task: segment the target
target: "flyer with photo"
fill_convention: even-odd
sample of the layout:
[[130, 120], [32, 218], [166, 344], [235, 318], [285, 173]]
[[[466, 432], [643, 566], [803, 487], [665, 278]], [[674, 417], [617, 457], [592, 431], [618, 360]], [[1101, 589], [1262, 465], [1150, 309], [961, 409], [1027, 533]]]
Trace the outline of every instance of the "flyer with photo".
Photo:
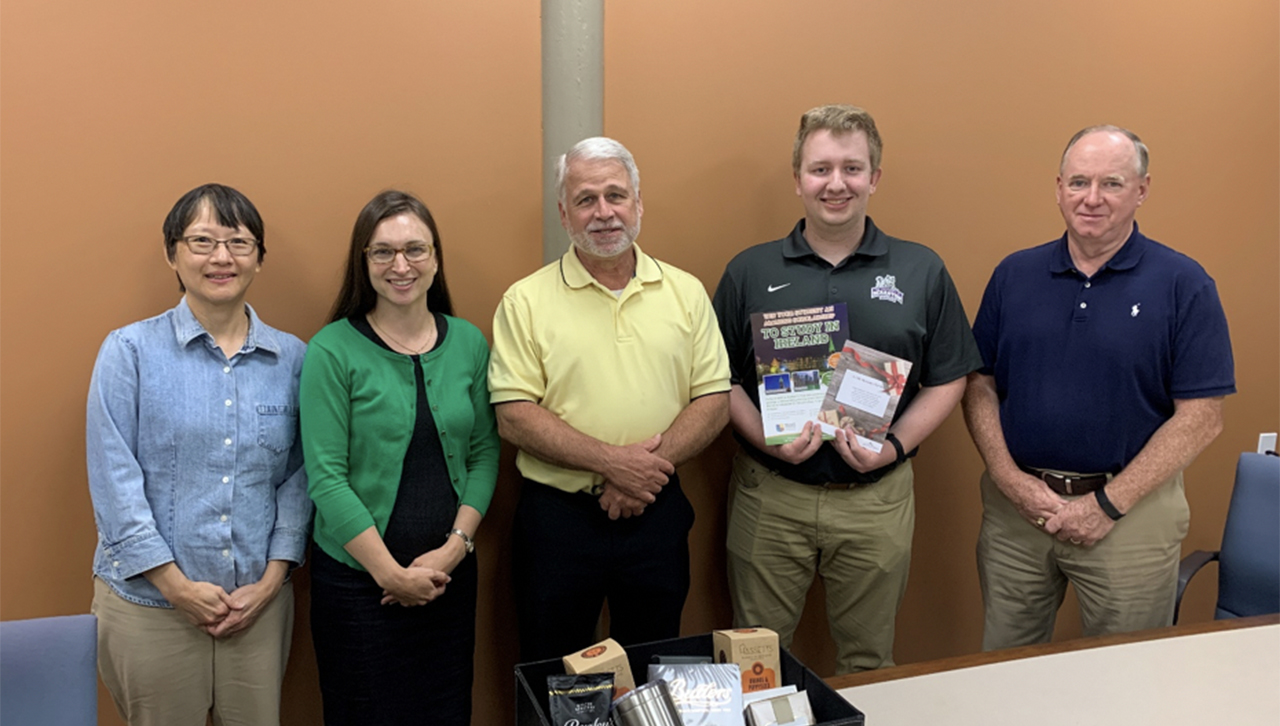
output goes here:
[[833, 438], [837, 428], [852, 429], [858, 444], [877, 453], [882, 447], [903, 393], [912, 364], [905, 360], [851, 341], [846, 341], [840, 353], [830, 385], [826, 388], [818, 419], [826, 438]]
[[[784, 311], [751, 314], [760, 407], [766, 444], [773, 445], [788, 443], [798, 437], [806, 422], [816, 420], [839, 355], [835, 343], [848, 336], [846, 303], [836, 304]], [[833, 431], [824, 438], [833, 438]]]

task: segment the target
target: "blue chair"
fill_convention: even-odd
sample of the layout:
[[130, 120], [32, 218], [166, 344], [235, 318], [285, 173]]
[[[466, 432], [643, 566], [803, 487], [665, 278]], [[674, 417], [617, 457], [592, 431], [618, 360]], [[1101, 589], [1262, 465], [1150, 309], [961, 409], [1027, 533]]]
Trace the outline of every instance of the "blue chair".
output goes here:
[[76, 726], [97, 724], [97, 621], [94, 615], [76, 615], [0, 622], [0, 726]]
[[1223, 619], [1280, 613], [1280, 457], [1246, 452], [1240, 456], [1220, 550], [1212, 552], [1197, 550], [1181, 561], [1174, 619], [1176, 624], [1184, 590], [1191, 577], [1207, 563], [1216, 560], [1219, 564], [1219, 583], [1215, 619]]

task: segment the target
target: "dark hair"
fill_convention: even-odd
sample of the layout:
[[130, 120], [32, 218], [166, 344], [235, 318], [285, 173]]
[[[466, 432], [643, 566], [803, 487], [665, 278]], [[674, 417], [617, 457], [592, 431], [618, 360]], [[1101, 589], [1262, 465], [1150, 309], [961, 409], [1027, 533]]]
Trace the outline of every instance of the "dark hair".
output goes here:
[[445, 277], [441, 238], [434, 219], [425, 204], [411, 194], [396, 190], [387, 190], [380, 193], [364, 206], [355, 223], [342, 286], [330, 313], [329, 323], [373, 311], [377, 301], [377, 294], [371, 283], [365, 249], [371, 241], [378, 225], [386, 219], [404, 214], [412, 214], [422, 221], [431, 232], [437, 268], [432, 284], [427, 292], [426, 304], [430, 311], [453, 315], [453, 308]]
[[[164, 244], [167, 258], [173, 262], [176, 252], [176, 245], [206, 203], [211, 209], [219, 225], [232, 228], [245, 227], [258, 242], [258, 263], [266, 254], [264, 225], [258, 211], [251, 201], [236, 189], [218, 183], [208, 183], [191, 190], [178, 200], [168, 214], [163, 225]], [[180, 292], [186, 292], [185, 286], [178, 278]]]

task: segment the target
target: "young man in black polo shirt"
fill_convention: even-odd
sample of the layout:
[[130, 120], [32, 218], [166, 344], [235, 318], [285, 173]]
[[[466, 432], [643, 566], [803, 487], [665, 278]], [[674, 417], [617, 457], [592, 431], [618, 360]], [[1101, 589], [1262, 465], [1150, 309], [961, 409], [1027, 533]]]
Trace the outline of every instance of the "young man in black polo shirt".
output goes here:
[[[824, 578], [832, 637], [837, 646], [837, 672], [844, 673], [893, 665], [894, 622], [906, 585], [914, 521], [911, 453], [946, 417], [963, 396], [966, 375], [982, 363], [958, 295], [941, 259], [927, 247], [885, 235], [865, 213], [880, 177], [881, 140], [872, 117], [860, 108], [835, 104], [813, 109], [803, 115], [793, 151], [793, 172], [806, 215], [787, 237], [744, 250], [728, 264], [713, 301], [728, 351], [732, 375], [731, 421], [742, 450], [735, 456], [727, 548], [736, 625], [762, 625], [778, 632], [784, 646], [789, 646], [815, 573]], [[750, 314], [842, 303], [847, 304], [849, 339], [913, 362], [886, 446], [878, 453], [864, 448], [843, 431], [825, 445], [817, 425], [808, 424], [793, 443], [766, 446], [759, 406]]]

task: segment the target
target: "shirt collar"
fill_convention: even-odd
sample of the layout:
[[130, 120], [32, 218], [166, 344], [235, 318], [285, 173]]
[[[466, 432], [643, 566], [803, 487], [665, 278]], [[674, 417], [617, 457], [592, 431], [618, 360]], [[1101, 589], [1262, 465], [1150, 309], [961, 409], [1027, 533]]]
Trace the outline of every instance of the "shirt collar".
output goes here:
[[[565, 284], [574, 289], [579, 289], [591, 285], [595, 280], [579, 259], [572, 244], [569, 249], [561, 258], [560, 263], [561, 277]], [[633, 243], [632, 248], [635, 252], [636, 268], [633, 277], [643, 284], [660, 281], [664, 275], [660, 264], [653, 258], [642, 251], [638, 244]]]
[[[250, 304], [245, 303], [245, 308], [249, 317], [249, 327], [245, 342], [240, 352], [249, 352], [260, 348], [268, 352], [279, 355], [281, 348], [278, 338], [274, 331], [263, 324]], [[173, 322], [175, 337], [181, 348], [203, 335], [212, 338], [196, 318], [190, 308], [185, 294], [174, 310]]]
[[[1129, 237], [1122, 246], [1099, 270], [1126, 270], [1134, 268], [1140, 261], [1148, 245], [1149, 240], [1139, 230], [1136, 220], [1133, 229]], [[1067, 234], [1065, 233], [1055, 244], [1056, 249], [1050, 264], [1050, 272], [1055, 273], [1066, 273], [1075, 269], [1075, 264], [1071, 258], [1067, 241]]]
[[[873, 222], [872, 218], [868, 216], [865, 220], [865, 227], [862, 239], [857, 248], [851, 256], [861, 255], [876, 257], [884, 255], [888, 250], [888, 245], [884, 235]], [[783, 242], [783, 257], [794, 259], [809, 256], [817, 257], [804, 236], [804, 232], [806, 221], [802, 218], [797, 223], [790, 235]]]

